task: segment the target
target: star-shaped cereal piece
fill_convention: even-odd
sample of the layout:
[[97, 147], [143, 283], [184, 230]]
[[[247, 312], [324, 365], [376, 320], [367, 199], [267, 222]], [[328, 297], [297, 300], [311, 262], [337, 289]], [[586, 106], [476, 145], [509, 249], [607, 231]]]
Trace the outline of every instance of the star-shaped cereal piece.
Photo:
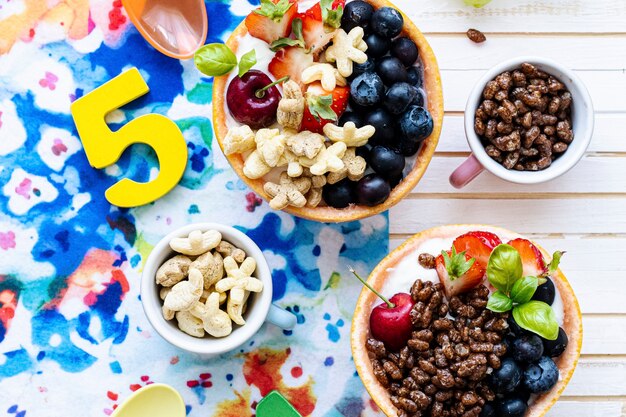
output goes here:
[[317, 81], [321, 81], [322, 88], [327, 91], [333, 91], [337, 85], [342, 86], [346, 86], [346, 80], [335, 67], [327, 63], [316, 63], [306, 68], [302, 73], [301, 81], [305, 84], [309, 84]]
[[224, 260], [224, 268], [227, 274], [227, 278], [222, 279], [215, 284], [216, 291], [222, 293], [230, 290], [229, 296], [235, 303], [240, 304], [244, 302], [245, 294], [246, 291], [257, 292], [261, 292], [263, 288], [263, 282], [252, 276], [256, 268], [256, 261], [250, 257], [246, 258], [240, 267], [232, 257], [226, 257]]
[[360, 128], [357, 128], [353, 122], [347, 122], [341, 127], [330, 123], [325, 125], [323, 129], [325, 135], [333, 142], [344, 142], [349, 147], [358, 147], [366, 145], [368, 141], [375, 133], [375, 129], [372, 125], [367, 125]]
[[327, 177], [328, 184], [334, 184], [347, 177], [352, 181], [358, 181], [363, 177], [367, 166], [366, 162], [364, 158], [356, 155], [356, 148], [348, 148], [342, 159], [345, 166], [341, 171], [335, 172], [331, 172]]
[[324, 147], [325, 137], [316, 133], [308, 131], [303, 131], [288, 137], [286, 142], [289, 149], [292, 152], [297, 156], [302, 156], [312, 160]]
[[247, 125], [243, 125], [231, 128], [230, 128], [223, 142], [224, 152], [225, 155], [229, 155], [237, 153], [243, 153], [249, 151], [254, 150], [255, 146], [255, 135], [251, 128]]
[[256, 132], [255, 141], [257, 145], [257, 150], [266, 164], [271, 167], [275, 167], [279, 164], [280, 160], [286, 149], [286, 139], [284, 135], [282, 135], [278, 129], [261, 129]]
[[353, 70], [353, 63], [364, 64], [368, 58], [364, 51], [368, 48], [363, 40], [364, 32], [363, 28], [357, 26], [347, 33], [342, 29], [338, 30], [333, 39], [333, 44], [325, 51], [325, 57], [328, 62], [336, 62], [337, 68], [340, 74], [344, 77], [351, 77]]
[[279, 183], [266, 182], [264, 185], [264, 190], [272, 199], [269, 204], [274, 210], [281, 210], [289, 206], [299, 207], [303, 207], [306, 203], [305, 195], [311, 187], [311, 179], [306, 177], [294, 178], [289, 177], [287, 173], [283, 172], [280, 177]]
[[321, 150], [317, 156], [313, 159], [309, 159], [305, 157], [300, 157], [300, 162], [303, 166], [308, 167], [313, 175], [323, 175], [329, 172], [338, 172], [344, 168], [344, 164], [341, 158], [343, 157], [346, 151], [347, 147], [344, 142], [337, 142]]

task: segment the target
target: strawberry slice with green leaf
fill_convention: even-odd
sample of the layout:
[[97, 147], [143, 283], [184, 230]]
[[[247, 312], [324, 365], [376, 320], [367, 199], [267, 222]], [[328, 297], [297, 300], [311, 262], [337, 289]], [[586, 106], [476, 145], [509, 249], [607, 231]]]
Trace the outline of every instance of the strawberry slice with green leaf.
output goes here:
[[269, 72], [277, 79], [289, 76], [291, 80], [299, 83], [301, 79], [301, 75], [303, 71], [314, 63], [313, 55], [301, 48], [296, 46], [287, 46], [277, 52], [268, 66]]
[[522, 276], [531, 276], [540, 277], [546, 274], [548, 271], [545, 261], [541, 252], [533, 243], [526, 239], [518, 238], [508, 242], [508, 244], [516, 249], [521, 257], [523, 269]]
[[274, 53], [282, 48], [289, 46], [295, 46], [305, 48], [306, 44], [302, 34], [303, 26], [301, 18], [295, 18], [292, 23], [292, 30], [291, 37], [285, 37], [278, 39], [270, 44], [270, 48]]
[[456, 238], [453, 244], [454, 248], [459, 252], [466, 251], [468, 255], [475, 259], [485, 268], [487, 267], [490, 255], [494, 248], [503, 242], [494, 234], [489, 232], [479, 231], [471, 231]]
[[261, 6], [249, 14], [244, 21], [250, 35], [270, 43], [278, 39], [286, 37], [291, 33], [293, 20], [297, 14], [297, 4], [296, 0], [261, 0]]
[[465, 251], [458, 253], [453, 245], [451, 251], [444, 251], [436, 258], [435, 263], [436, 268], [440, 281], [444, 288], [445, 295], [449, 299], [453, 296], [466, 292], [482, 283], [486, 271], [484, 267], [467, 253]]
[[326, 124], [336, 122], [346, 110], [348, 103], [350, 89], [347, 87], [338, 86], [332, 91], [328, 91], [324, 90], [318, 81], [309, 85], [306, 91], [306, 102], [303, 119], [300, 129], [302, 131], [308, 131], [323, 134], [323, 128]]
[[337, 30], [341, 25], [341, 21], [345, 0], [322, 0], [316, 4], [299, 17], [302, 19], [304, 40], [307, 48], [311, 49], [314, 54], [321, 52], [325, 46], [329, 44], [334, 36]]

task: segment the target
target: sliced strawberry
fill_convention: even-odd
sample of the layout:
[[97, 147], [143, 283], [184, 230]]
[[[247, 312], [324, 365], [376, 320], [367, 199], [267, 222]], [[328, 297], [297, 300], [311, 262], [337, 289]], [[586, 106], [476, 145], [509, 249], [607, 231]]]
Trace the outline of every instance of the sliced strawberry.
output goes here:
[[280, 38], [287, 37], [291, 32], [292, 22], [297, 14], [297, 0], [261, 0], [261, 7], [254, 10], [245, 18], [245, 24], [250, 34], [255, 37], [270, 43]]
[[313, 54], [308, 53], [302, 48], [295, 46], [288, 46], [278, 51], [268, 66], [269, 72], [278, 79], [288, 75], [292, 81], [300, 82], [302, 72], [314, 63]]
[[519, 238], [510, 241], [508, 244], [516, 249], [519, 253], [522, 261], [523, 269], [523, 276], [534, 276], [538, 277], [544, 275], [547, 271], [547, 267], [542, 254], [538, 248], [531, 242], [526, 239]]
[[453, 245], [457, 252], [461, 252], [466, 251], [469, 256], [476, 259], [485, 269], [487, 266], [491, 253], [496, 246], [501, 243], [500, 239], [494, 234], [488, 232], [478, 231], [472, 231], [458, 237], [454, 240]]
[[350, 88], [346, 87], [337, 86], [332, 92], [324, 90], [319, 82], [316, 82], [308, 85], [306, 92], [306, 104], [302, 123], [300, 129], [302, 131], [309, 131], [322, 134], [324, 126], [329, 123], [336, 122], [346, 110], [348, 103]]
[[451, 251], [444, 252], [436, 258], [435, 263], [439, 279], [444, 288], [445, 295], [449, 299], [453, 296], [466, 292], [481, 284], [484, 278], [486, 270], [480, 263], [475, 261], [469, 254], [462, 252], [458, 254], [454, 246]]
[[341, 17], [343, 13], [343, 8], [345, 4], [345, 0], [336, 0], [330, 4], [332, 0], [324, 0], [316, 4], [303, 14], [299, 16], [303, 24], [303, 34], [306, 46], [315, 54], [319, 53], [332, 39], [341, 24]]

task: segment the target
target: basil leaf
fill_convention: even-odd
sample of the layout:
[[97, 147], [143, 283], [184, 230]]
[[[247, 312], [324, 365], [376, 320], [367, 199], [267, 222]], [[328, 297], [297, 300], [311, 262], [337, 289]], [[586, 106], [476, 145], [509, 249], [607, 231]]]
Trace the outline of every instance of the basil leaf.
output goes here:
[[334, 110], [332, 108], [333, 98], [332, 93], [331, 95], [321, 96], [316, 96], [310, 95], [307, 100], [309, 110], [312, 116], [318, 121], [322, 119], [326, 120], [337, 121], [338, 117]]
[[524, 329], [531, 331], [548, 340], [554, 340], [558, 337], [559, 327], [554, 311], [549, 305], [543, 302], [534, 300], [526, 303], [518, 305], [513, 308], [513, 316], [517, 324]]
[[205, 45], [197, 50], [194, 56], [194, 62], [199, 71], [208, 76], [219, 76], [224, 75], [231, 71], [237, 64], [237, 58], [227, 45], [220, 43], [214, 43]]
[[561, 251], [555, 251], [553, 255], [552, 259], [549, 265], [549, 273], [552, 274], [558, 269], [562, 255], [566, 253]]
[[503, 313], [509, 311], [513, 307], [513, 303], [511, 299], [505, 294], [499, 291], [494, 292], [489, 298], [486, 308], [492, 311], [499, 313]]
[[533, 276], [527, 276], [520, 279], [515, 282], [511, 290], [511, 298], [515, 303], [522, 304], [530, 301], [538, 286], [539, 285], [538, 278]]
[[239, 63], [239, 67], [238, 76], [241, 77], [251, 69], [257, 62], [255, 49], [253, 49], [242, 56]]
[[489, 258], [487, 270], [487, 276], [490, 283], [497, 289], [508, 295], [515, 282], [522, 277], [522, 265], [521, 258], [518, 251], [510, 245], [500, 244], [494, 249]]

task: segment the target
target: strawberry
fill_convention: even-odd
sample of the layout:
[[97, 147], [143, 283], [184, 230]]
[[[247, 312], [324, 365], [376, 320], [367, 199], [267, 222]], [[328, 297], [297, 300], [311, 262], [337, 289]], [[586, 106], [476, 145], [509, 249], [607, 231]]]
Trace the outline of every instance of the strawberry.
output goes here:
[[459, 252], [466, 251], [468, 255], [473, 258], [485, 268], [487, 267], [490, 255], [494, 248], [501, 243], [501, 240], [493, 233], [481, 231], [473, 231], [457, 237], [453, 243], [454, 248]]
[[453, 245], [452, 251], [444, 251], [436, 258], [435, 263], [439, 279], [443, 286], [445, 295], [449, 299], [453, 296], [466, 292], [482, 283], [486, 270], [482, 265], [465, 252], [458, 253]]
[[548, 270], [542, 254], [536, 246], [526, 239], [518, 238], [507, 243], [519, 252], [522, 261], [523, 269], [523, 276], [532, 276], [539, 277], [545, 274]]
[[247, 16], [245, 20], [245, 24], [250, 34], [255, 37], [270, 43], [280, 38], [288, 36], [291, 32], [292, 22], [297, 13], [297, 0], [261, 0], [261, 7], [256, 9]]
[[341, 17], [343, 13], [343, 8], [345, 4], [345, 0], [324, 0], [316, 4], [303, 14], [299, 16], [302, 20], [304, 41], [307, 47], [315, 54], [319, 53], [332, 39], [341, 24]]
[[314, 63], [313, 55], [307, 52], [303, 49], [296, 46], [287, 46], [277, 52], [268, 67], [270, 73], [277, 79], [287, 76], [289, 76], [292, 81], [300, 82], [302, 72]]
[[306, 91], [306, 102], [303, 119], [300, 129], [302, 131], [309, 131], [322, 134], [324, 126], [329, 123], [336, 122], [346, 110], [348, 103], [350, 88], [338, 86], [331, 92], [324, 90], [318, 81], [309, 85]]

